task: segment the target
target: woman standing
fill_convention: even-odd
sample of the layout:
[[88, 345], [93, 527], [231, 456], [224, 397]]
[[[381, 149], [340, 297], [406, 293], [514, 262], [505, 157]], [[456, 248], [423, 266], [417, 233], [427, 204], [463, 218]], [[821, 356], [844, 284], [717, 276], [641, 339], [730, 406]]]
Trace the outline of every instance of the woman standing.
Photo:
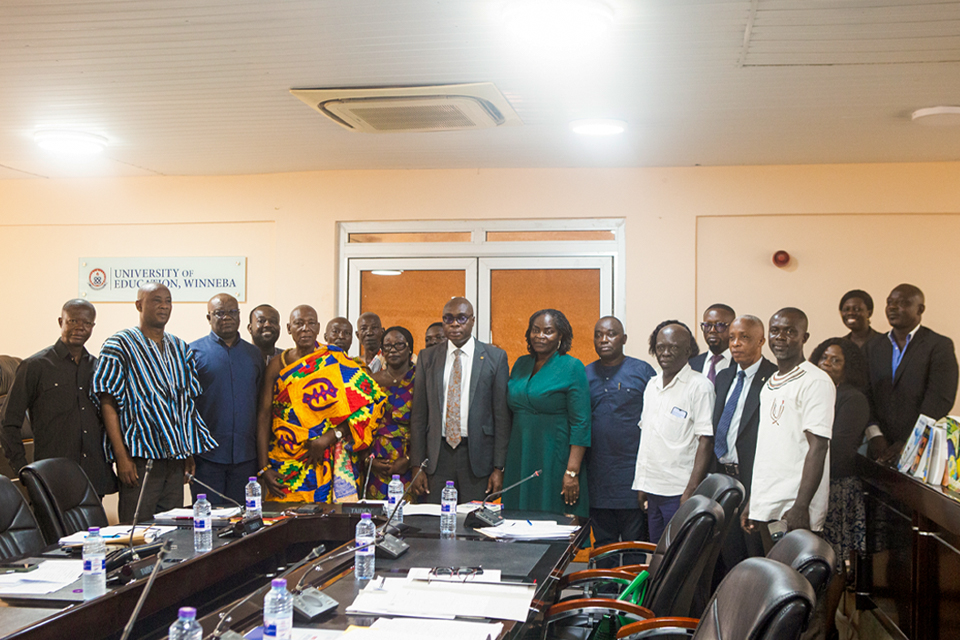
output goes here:
[[567, 354], [572, 344], [573, 333], [569, 322], [561, 311], [545, 308], [531, 315], [525, 335], [529, 354], [519, 358], [514, 365], [508, 385], [508, 403], [513, 413], [513, 425], [506, 463], [504, 485], [508, 486], [542, 468], [541, 476], [503, 495], [505, 508], [572, 514], [586, 518], [589, 514], [585, 475], [581, 465], [586, 448], [590, 446], [591, 411], [589, 391], [584, 365], [577, 359]]
[[374, 374], [374, 381], [387, 392], [388, 400], [384, 415], [374, 431], [371, 453], [374, 457], [370, 464], [367, 498], [380, 500], [387, 499], [388, 485], [394, 474], [399, 474], [406, 490], [412, 479], [409, 456], [410, 432], [410, 415], [413, 396], [415, 369], [412, 360], [414, 345], [412, 334], [405, 327], [393, 326], [384, 332], [381, 342], [381, 351], [386, 363], [385, 368]]

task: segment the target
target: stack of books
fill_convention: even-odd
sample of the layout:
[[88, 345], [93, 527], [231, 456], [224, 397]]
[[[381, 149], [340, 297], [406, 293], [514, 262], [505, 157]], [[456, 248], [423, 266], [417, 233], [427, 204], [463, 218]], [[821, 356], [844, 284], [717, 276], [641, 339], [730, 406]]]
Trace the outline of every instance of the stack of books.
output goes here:
[[955, 491], [960, 491], [960, 479], [957, 460], [960, 449], [960, 417], [948, 416], [936, 421], [926, 415], [920, 415], [911, 435], [903, 449], [897, 466], [900, 471], [932, 485], [941, 485]]

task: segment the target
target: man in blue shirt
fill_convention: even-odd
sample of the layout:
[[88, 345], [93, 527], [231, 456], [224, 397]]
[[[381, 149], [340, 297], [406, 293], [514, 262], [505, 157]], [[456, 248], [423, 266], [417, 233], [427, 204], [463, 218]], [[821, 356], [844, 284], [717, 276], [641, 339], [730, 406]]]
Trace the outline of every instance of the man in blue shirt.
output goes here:
[[590, 388], [592, 412], [592, 444], [588, 454], [591, 471], [588, 477], [591, 522], [596, 545], [647, 539], [647, 521], [638, 503], [637, 494], [632, 488], [641, 433], [639, 427], [646, 384], [657, 373], [648, 363], [625, 355], [623, 351], [627, 338], [621, 322], [616, 317], [609, 316], [600, 319], [595, 326], [594, 347], [600, 359], [585, 367]]
[[[257, 402], [265, 365], [260, 350], [240, 337], [239, 328], [240, 313], [237, 299], [223, 292], [211, 298], [207, 306], [207, 319], [211, 327], [210, 334], [191, 343], [190, 347], [194, 354], [202, 391], [196, 402], [200, 414], [219, 446], [196, 456], [196, 478], [240, 503], [244, 502], [244, 488], [249, 478], [257, 474], [256, 446]], [[207, 493], [202, 486], [190, 485], [195, 500], [197, 493]], [[213, 504], [224, 502], [217, 495], [207, 495]]]

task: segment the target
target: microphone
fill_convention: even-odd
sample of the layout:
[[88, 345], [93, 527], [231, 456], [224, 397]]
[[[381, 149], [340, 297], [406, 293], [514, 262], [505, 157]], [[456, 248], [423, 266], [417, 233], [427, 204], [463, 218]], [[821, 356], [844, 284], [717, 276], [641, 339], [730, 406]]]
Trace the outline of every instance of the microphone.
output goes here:
[[128, 640], [138, 617], [148, 595], [154, 583], [162, 562], [168, 555], [172, 546], [172, 542], [168, 539], [158, 552], [155, 564], [148, 580], [142, 591], [135, 607], [124, 629], [120, 640]]
[[504, 519], [502, 514], [502, 510], [495, 511], [487, 507], [487, 503], [494, 498], [532, 479], [541, 475], [542, 469], [536, 471], [525, 478], [497, 492], [492, 493], [485, 497], [481, 507], [467, 514], [465, 521], [465, 527], [475, 528], [479, 528], [491, 526], [496, 526], [502, 523]]
[[372, 462], [375, 458], [374, 453], [371, 453], [368, 458], [368, 467], [362, 495], [360, 500], [366, 500], [367, 496], [367, 491], [371, 474], [372, 476]]
[[218, 537], [223, 538], [231, 537], [238, 538], [263, 528], [264, 525], [262, 517], [252, 518], [250, 519], [246, 518], [246, 506], [241, 504], [235, 500], [217, 490], [211, 486], [196, 478], [195, 474], [185, 473], [188, 482], [195, 482], [214, 494], [237, 506], [240, 510], [240, 521], [229, 525], [218, 533]]
[[409, 550], [409, 545], [399, 538], [388, 533], [390, 524], [394, 519], [397, 513], [407, 501], [407, 497], [414, 484], [425, 469], [430, 459], [425, 458], [419, 466], [419, 470], [400, 499], [380, 531], [381, 539], [376, 542], [376, 550], [381, 557], [385, 556], [391, 559], [396, 559]]
[[128, 544], [131, 554], [131, 559], [135, 561], [140, 559], [133, 542], [135, 529], [138, 522], [146, 485], [151, 471], [154, 465], [154, 459], [147, 459], [143, 478], [141, 484], [134, 516], [131, 526], [130, 534]]

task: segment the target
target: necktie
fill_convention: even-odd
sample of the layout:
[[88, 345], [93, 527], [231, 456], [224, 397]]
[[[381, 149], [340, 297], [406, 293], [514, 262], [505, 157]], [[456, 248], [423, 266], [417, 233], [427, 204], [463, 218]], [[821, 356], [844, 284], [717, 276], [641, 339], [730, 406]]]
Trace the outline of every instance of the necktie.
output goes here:
[[716, 371], [716, 366], [719, 361], [722, 360], [723, 356], [722, 354], [712, 355], [710, 362], [710, 366], [708, 370], [707, 376], [711, 383], [715, 383]]
[[457, 348], [454, 352], [455, 358], [451, 370], [447, 391], [445, 423], [445, 439], [452, 448], [456, 448], [461, 440], [461, 399], [462, 367], [461, 360], [462, 350]]
[[725, 456], [728, 452], [727, 441], [728, 434], [737, 405], [744, 386], [745, 374], [742, 370], [738, 372], [737, 381], [732, 394], [725, 405], [716, 430], [714, 450], [718, 460]]

